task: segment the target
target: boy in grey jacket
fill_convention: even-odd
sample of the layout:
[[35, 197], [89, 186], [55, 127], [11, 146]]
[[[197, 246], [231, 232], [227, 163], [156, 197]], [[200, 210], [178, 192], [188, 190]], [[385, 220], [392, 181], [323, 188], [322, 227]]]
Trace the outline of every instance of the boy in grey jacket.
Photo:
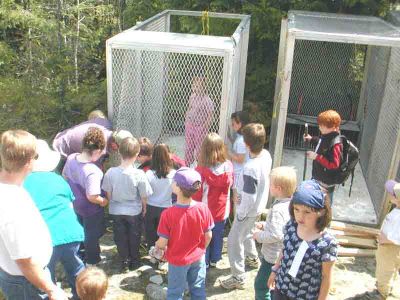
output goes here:
[[220, 281], [222, 287], [229, 289], [243, 289], [245, 282], [245, 256], [250, 261], [258, 261], [258, 255], [254, 240], [252, 238], [253, 231], [255, 222], [267, 204], [269, 187], [269, 178], [272, 162], [271, 156], [267, 150], [263, 149], [266, 137], [264, 126], [260, 124], [251, 123], [242, 128], [242, 132], [245, 144], [249, 152], [250, 157], [244, 166], [237, 186], [239, 201], [236, 207], [236, 214], [228, 238], [228, 245], [227, 247], [232, 276], [224, 280]]
[[261, 266], [255, 279], [254, 285], [255, 291], [255, 300], [267, 300], [271, 299], [270, 291], [267, 286], [267, 282], [271, 272], [272, 267], [276, 261], [283, 246], [283, 240], [284, 236], [283, 231], [285, 224], [290, 220], [289, 207], [292, 196], [296, 189], [297, 181], [296, 173], [293, 167], [278, 167], [271, 170], [270, 181], [270, 195], [276, 198], [271, 208], [267, 218], [266, 222], [257, 222], [255, 227], [259, 230], [253, 233], [253, 239], [262, 244], [262, 249]]

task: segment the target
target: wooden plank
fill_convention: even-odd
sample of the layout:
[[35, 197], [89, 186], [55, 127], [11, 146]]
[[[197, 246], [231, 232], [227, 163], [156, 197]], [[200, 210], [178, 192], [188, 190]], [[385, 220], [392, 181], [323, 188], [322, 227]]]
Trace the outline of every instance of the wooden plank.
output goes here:
[[328, 232], [336, 237], [346, 236], [350, 236], [370, 239], [374, 239], [377, 237], [374, 235], [372, 235], [368, 233], [356, 232], [348, 232], [341, 230], [339, 230], [328, 228], [327, 231]]
[[331, 228], [337, 230], [341, 230], [350, 233], [350, 232], [355, 233], [361, 233], [375, 237], [380, 234], [380, 230], [378, 229], [362, 226], [350, 224], [347, 224], [343, 222], [336, 221], [332, 221], [330, 227]]
[[375, 256], [375, 251], [377, 250], [369, 249], [363, 249], [353, 248], [339, 247], [338, 252], [338, 256], [346, 257], [350, 256], [359, 257], [371, 257]]
[[377, 247], [376, 241], [372, 239], [368, 239], [356, 237], [346, 236], [341, 236], [336, 238], [339, 244], [343, 246], [347, 246], [361, 248], [372, 249], [376, 249]]

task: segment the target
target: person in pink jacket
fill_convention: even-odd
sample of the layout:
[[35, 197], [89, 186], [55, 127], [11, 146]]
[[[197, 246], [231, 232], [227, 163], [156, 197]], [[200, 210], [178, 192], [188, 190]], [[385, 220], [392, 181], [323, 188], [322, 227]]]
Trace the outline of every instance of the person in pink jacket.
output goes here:
[[202, 181], [202, 185], [200, 189], [193, 197], [193, 199], [207, 204], [212, 214], [215, 226], [212, 230], [212, 239], [206, 251], [206, 263], [207, 267], [215, 267], [217, 262], [221, 259], [225, 223], [230, 211], [230, 189], [233, 183], [233, 165], [227, 158], [226, 150], [223, 139], [216, 133], [209, 133], [205, 138], [201, 146], [198, 165], [195, 170], [201, 175]]
[[214, 104], [207, 93], [205, 77], [194, 77], [192, 84], [192, 93], [189, 99], [189, 107], [185, 117], [185, 157], [186, 165], [190, 167], [198, 157], [199, 148], [211, 125], [214, 109]]

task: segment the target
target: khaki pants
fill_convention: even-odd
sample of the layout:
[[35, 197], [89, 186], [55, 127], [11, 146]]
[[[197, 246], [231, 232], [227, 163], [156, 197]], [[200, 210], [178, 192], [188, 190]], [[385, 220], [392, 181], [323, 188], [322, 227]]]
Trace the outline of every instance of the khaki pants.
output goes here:
[[400, 266], [400, 246], [391, 244], [379, 244], [376, 253], [376, 272], [377, 288], [381, 295], [386, 298], [390, 293], [392, 289], [395, 280], [396, 280]]

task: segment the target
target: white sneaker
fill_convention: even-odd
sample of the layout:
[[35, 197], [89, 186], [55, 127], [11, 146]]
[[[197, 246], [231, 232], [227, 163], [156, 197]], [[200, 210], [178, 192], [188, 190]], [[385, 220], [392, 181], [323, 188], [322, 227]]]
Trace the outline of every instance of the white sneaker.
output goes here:
[[224, 280], [220, 280], [220, 284], [223, 288], [228, 289], [244, 289], [244, 280], [241, 280], [233, 276], [232, 276], [227, 279]]

